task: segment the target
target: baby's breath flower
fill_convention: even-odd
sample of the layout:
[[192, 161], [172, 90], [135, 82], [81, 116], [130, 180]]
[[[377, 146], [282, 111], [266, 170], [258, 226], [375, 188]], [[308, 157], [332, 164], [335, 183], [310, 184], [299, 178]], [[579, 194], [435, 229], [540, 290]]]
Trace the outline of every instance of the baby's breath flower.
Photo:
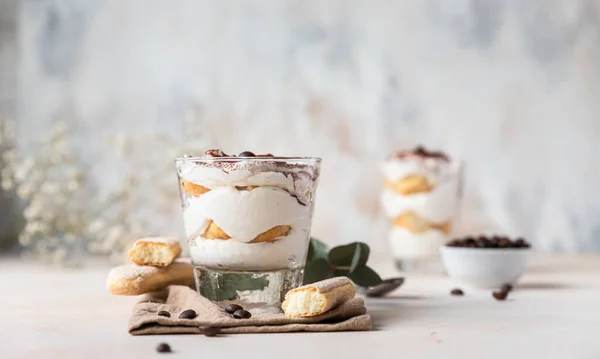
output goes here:
[[101, 219], [95, 219], [89, 224], [87, 228], [90, 233], [95, 234], [105, 229], [107, 224], [105, 220]]
[[81, 185], [79, 181], [73, 180], [69, 180], [67, 183], [67, 190], [71, 192], [74, 192], [80, 189], [81, 187]]
[[31, 198], [35, 191], [35, 188], [32, 183], [28, 182], [25, 182], [20, 184], [17, 190], [17, 195], [22, 199], [27, 200]]
[[63, 238], [65, 242], [70, 243], [75, 242], [78, 238], [77, 236], [71, 233], [66, 233]]
[[1, 186], [4, 191], [9, 191], [13, 189], [14, 185], [13, 181], [11, 179], [7, 178], [2, 178]]
[[41, 216], [44, 209], [39, 201], [33, 201], [27, 206], [23, 212], [24, 218], [28, 220], [32, 220]]
[[53, 259], [54, 263], [61, 263], [67, 256], [67, 250], [64, 248], [59, 248], [55, 250], [52, 256], [53, 256]]
[[27, 247], [31, 242], [32, 238], [30, 234], [25, 232], [21, 232], [19, 235], [18, 240], [21, 245]]

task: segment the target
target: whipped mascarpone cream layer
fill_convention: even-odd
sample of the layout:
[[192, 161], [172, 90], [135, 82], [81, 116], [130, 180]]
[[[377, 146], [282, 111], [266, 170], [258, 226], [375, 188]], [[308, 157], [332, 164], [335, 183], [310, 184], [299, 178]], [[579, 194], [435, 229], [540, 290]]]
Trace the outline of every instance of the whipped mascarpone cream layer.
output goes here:
[[410, 175], [421, 175], [425, 177], [430, 184], [434, 186], [441, 182], [447, 181], [453, 177], [453, 170], [451, 165], [446, 161], [434, 158], [420, 157], [414, 156], [407, 158], [392, 158], [388, 160], [381, 166], [384, 177], [388, 180], [394, 182], [398, 181]]
[[309, 237], [309, 225], [301, 227], [293, 227], [289, 234], [283, 238], [274, 242], [257, 243], [249, 244], [233, 240], [212, 240], [196, 238], [195, 244], [190, 246], [190, 253], [194, 263], [213, 268], [219, 267], [227, 269], [258, 270], [275, 270], [302, 266], [306, 257], [306, 252], [308, 248], [307, 241]]
[[389, 217], [394, 218], [399, 216], [408, 211], [412, 211], [434, 222], [439, 223], [446, 221], [452, 218], [455, 212], [457, 204], [457, 189], [455, 180], [447, 180], [434, 187], [430, 192], [413, 194], [402, 196], [386, 187], [381, 194], [381, 202], [385, 212]]
[[251, 241], [260, 234], [279, 225], [289, 225], [294, 229], [309, 226], [310, 216], [309, 207], [301, 204], [286, 191], [276, 187], [261, 186], [250, 191], [241, 191], [233, 187], [222, 187], [216, 188], [198, 197], [188, 198], [188, 206], [184, 210], [184, 220], [187, 237], [196, 236], [201, 236], [205, 231], [211, 220], [235, 241], [247, 243]]
[[311, 199], [315, 181], [318, 174], [316, 169], [309, 166], [296, 166], [274, 161], [255, 162], [251, 161], [227, 162], [203, 163], [187, 162], [180, 165], [179, 174], [181, 179], [212, 189], [225, 186], [274, 186], [285, 190], [296, 197], [303, 203], [309, 203]]
[[439, 256], [440, 247], [443, 246], [448, 239], [447, 235], [442, 232], [435, 230], [429, 230], [423, 233], [413, 233], [403, 228], [393, 226], [389, 233], [389, 241], [393, 255], [398, 258], [420, 259], [435, 258]]

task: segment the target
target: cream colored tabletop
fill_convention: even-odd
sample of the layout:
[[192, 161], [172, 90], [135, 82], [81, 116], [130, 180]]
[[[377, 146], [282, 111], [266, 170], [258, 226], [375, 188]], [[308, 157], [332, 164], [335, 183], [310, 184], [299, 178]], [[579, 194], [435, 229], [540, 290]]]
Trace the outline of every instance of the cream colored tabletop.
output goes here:
[[[332, 333], [258, 334], [233, 335], [214, 337], [191, 335], [132, 337], [126, 331], [127, 318], [136, 298], [111, 296], [104, 288], [106, 269], [97, 267], [75, 270], [51, 268], [9, 259], [0, 259], [0, 358], [145, 358], [166, 356], [155, 352], [155, 346], [161, 342], [168, 342], [176, 352], [166, 357], [199, 358], [339, 358], [503, 358], [600, 358], [600, 256], [548, 256], [537, 255], [533, 260], [521, 283], [505, 302], [494, 301], [489, 291], [465, 290], [465, 297], [451, 297], [448, 292], [455, 286], [449, 278], [442, 276], [408, 275], [405, 285], [385, 299], [367, 301], [368, 310], [372, 316], [375, 328], [370, 332]], [[380, 272], [391, 275], [396, 273], [383, 263], [378, 268]]]

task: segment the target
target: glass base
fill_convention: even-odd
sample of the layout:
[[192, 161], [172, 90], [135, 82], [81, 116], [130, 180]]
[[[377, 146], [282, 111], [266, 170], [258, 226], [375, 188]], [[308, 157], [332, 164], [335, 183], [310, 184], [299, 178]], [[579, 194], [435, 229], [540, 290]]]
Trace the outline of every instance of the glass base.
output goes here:
[[404, 272], [415, 273], [419, 273], [440, 274], [444, 273], [444, 271], [440, 258], [404, 258], [402, 259], [395, 259], [395, 264], [397, 269]]
[[287, 269], [272, 271], [237, 271], [209, 268], [201, 266], [195, 266], [194, 273], [196, 288], [199, 294], [223, 307], [229, 304], [238, 304], [251, 312], [266, 312], [277, 313], [281, 312], [281, 305], [288, 291], [301, 285], [303, 278], [303, 268]]

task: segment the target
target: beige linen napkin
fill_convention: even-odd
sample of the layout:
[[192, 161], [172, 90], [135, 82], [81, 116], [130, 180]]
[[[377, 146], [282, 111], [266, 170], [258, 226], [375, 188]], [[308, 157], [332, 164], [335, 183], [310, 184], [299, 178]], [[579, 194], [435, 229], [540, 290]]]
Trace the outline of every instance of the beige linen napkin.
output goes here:
[[[170, 286], [164, 291], [147, 296], [134, 306], [132, 316], [129, 321], [129, 333], [133, 335], [168, 334], [199, 334], [203, 332], [198, 326], [212, 326], [221, 327], [221, 333], [265, 333], [288, 332], [301, 332], [362, 331], [371, 329], [371, 321], [361, 298], [356, 297], [321, 315], [313, 317], [292, 319], [286, 317], [282, 314], [264, 313], [256, 314], [248, 319], [235, 319], [218, 306], [200, 295], [193, 289], [183, 286]], [[193, 309], [199, 315], [194, 319], [178, 319], [179, 314], [186, 309]], [[158, 316], [157, 313], [162, 310], [170, 312], [171, 317]]]

